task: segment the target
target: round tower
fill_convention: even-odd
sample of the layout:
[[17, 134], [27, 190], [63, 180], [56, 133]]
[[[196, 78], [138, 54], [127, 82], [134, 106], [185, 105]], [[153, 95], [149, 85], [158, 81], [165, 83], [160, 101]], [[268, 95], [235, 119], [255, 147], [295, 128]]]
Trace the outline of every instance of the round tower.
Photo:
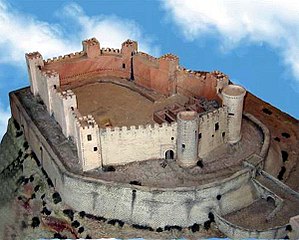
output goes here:
[[177, 118], [177, 160], [178, 164], [182, 167], [191, 167], [197, 165], [198, 151], [198, 117], [198, 113], [194, 111], [183, 111], [178, 113]]
[[242, 86], [236, 85], [228, 85], [222, 89], [222, 94], [223, 106], [227, 106], [228, 112], [228, 142], [232, 144], [237, 143], [241, 138], [241, 126], [242, 122], [243, 104], [244, 97], [246, 93], [246, 91]]

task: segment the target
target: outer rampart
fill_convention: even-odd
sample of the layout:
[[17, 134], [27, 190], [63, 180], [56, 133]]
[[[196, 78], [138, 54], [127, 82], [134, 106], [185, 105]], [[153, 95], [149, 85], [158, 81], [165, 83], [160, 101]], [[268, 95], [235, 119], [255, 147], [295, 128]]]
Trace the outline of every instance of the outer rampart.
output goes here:
[[[254, 188], [250, 181], [252, 173], [250, 169], [245, 169], [236, 173], [230, 177], [221, 181], [196, 187], [184, 187], [169, 189], [160, 189], [150, 188], [143, 186], [134, 186], [127, 184], [119, 184], [87, 177], [73, 173], [64, 166], [61, 162], [62, 158], [76, 157], [70, 148], [69, 143], [61, 144], [65, 141], [63, 135], [60, 144], [57, 142], [53, 143], [52, 140], [43, 135], [59, 133], [59, 127], [56, 126], [57, 130], [51, 130], [52, 132], [48, 134], [46, 128], [41, 130], [46, 123], [45, 113], [41, 113], [42, 116], [35, 116], [35, 119], [31, 119], [29, 106], [26, 106], [29, 100], [24, 101], [12, 92], [11, 97], [11, 108], [14, 117], [24, 128], [26, 138], [32, 147], [38, 158], [42, 160], [42, 165], [53, 181], [57, 189], [62, 195], [65, 202], [76, 210], [81, 210], [113, 219], [116, 218], [132, 223], [147, 225], [154, 227], [159, 227], [169, 225], [189, 226], [196, 222], [201, 223], [208, 220], [208, 213], [213, 209], [223, 214], [240, 209], [251, 204], [255, 197]], [[220, 194], [222, 196], [221, 201], [217, 200], [216, 196]], [[31, 103], [35, 101], [31, 96]]]

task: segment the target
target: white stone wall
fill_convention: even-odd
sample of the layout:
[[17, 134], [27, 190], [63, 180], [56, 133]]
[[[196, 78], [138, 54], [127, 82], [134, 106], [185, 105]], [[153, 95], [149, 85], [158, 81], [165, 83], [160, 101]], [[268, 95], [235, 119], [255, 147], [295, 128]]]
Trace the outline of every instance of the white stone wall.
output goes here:
[[199, 157], [205, 157], [209, 152], [227, 142], [227, 107], [223, 107], [203, 115], [199, 116], [199, 126], [198, 131], [199, 135], [198, 144], [198, 153]]
[[165, 157], [165, 152], [168, 150], [173, 150], [175, 154], [176, 152], [177, 123], [172, 124], [152, 125], [141, 126], [136, 127], [132, 125], [129, 130], [127, 127], [117, 128], [106, 128], [106, 130], [101, 130], [100, 133], [102, 151], [103, 165], [112, 165], [125, 164], [131, 162], [152, 159], [160, 159]]

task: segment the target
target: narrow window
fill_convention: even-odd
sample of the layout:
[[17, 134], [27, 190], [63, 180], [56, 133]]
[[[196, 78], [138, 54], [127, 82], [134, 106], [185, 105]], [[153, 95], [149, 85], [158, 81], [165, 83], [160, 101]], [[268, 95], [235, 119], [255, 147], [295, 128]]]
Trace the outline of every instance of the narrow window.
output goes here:
[[222, 137], [225, 138], [225, 132], [222, 132]]
[[228, 113], [229, 116], [234, 116], [234, 113]]
[[202, 133], [199, 133], [198, 136], [199, 141], [202, 137]]
[[215, 124], [215, 131], [219, 130], [219, 122], [218, 122], [216, 123]]
[[126, 66], [125, 67], [125, 63], [124, 64], [123, 62], [122, 67], [124, 70]]
[[98, 149], [97, 147], [94, 147], [94, 148], [95, 153]]
[[185, 144], [182, 144], [182, 149], [185, 149]]
[[91, 134], [88, 134], [87, 136], [87, 140], [90, 141], [92, 140], [92, 138]]

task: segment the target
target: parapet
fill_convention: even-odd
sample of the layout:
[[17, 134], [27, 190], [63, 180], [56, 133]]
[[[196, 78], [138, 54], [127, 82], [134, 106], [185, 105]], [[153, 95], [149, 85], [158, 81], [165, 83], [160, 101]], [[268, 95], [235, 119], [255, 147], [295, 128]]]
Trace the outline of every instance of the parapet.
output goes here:
[[198, 115], [198, 113], [194, 111], [181, 111], [183, 112], [179, 112], [177, 116], [178, 120], [185, 121], [193, 121], [197, 119]]
[[196, 71], [184, 68], [184, 67], [179, 66], [178, 69], [178, 71], [184, 73], [188, 75], [193, 76], [197, 78], [206, 79], [207, 75], [208, 73], [209, 75], [209, 72], [203, 71]]
[[133, 125], [129, 127], [125, 126], [117, 127], [111, 127], [101, 128], [100, 130], [103, 137], [116, 134], [116, 135], [125, 134], [130, 134], [134, 135], [144, 131], [155, 133], [153, 132], [166, 132], [173, 129], [176, 129], [177, 125], [176, 121], [171, 123], [167, 123], [157, 124], [158, 123], [153, 124], [139, 125], [137, 126]]
[[48, 79], [55, 78], [59, 78], [59, 75], [56, 71], [52, 70], [49, 70], [45, 71], [41, 71], [42, 75], [46, 78]]
[[25, 56], [26, 58], [31, 60], [32, 59], [42, 59], [42, 55], [38, 52], [33, 52], [31, 53], [26, 53]]
[[227, 98], [236, 99], [243, 98], [245, 96], [246, 92], [246, 91], [243, 87], [239, 85], [235, 85], [231, 84], [232, 85], [227, 85], [222, 91], [222, 95]]
[[64, 61], [69, 59], [82, 57], [85, 53], [84, 51], [79, 51], [81, 52], [77, 52], [68, 54], [61, 56], [50, 58], [49, 58], [43, 62], [46, 64], [48, 64], [56, 62]]
[[73, 91], [69, 89], [70, 90], [64, 91], [60, 91], [60, 89], [56, 89], [56, 92], [59, 98], [60, 97], [62, 99], [66, 99], [64, 100], [70, 99], [76, 97], [76, 96]]
[[99, 41], [95, 38], [90, 38], [92, 39], [88, 39], [83, 41], [82, 40], [83, 50], [87, 55], [89, 58], [93, 58], [99, 56], [100, 54], [100, 45]]
[[92, 115], [88, 115], [86, 116], [81, 116], [78, 118], [80, 125], [83, 129], [97, 128], [98, 126], [98, 125], [95, 120], [93, 116]]
[[123, 52], [125, 48], [130, 49], [132, 53], [133, 52], [137, 52], [138, 50], [138, 43], [135, 41], [129, 39], [127, 40], [126, 41], [122, 43], [122, 52]]
[[213, 118], [218, 117], [223, 114], [226, 115], [227, 115], [227, 107], [225, 106], [219, 108], [209, 112], [205, 112], [199, 116], [199, 122], [203, 122], [208, 121], [211, 119], [215, 119]]

